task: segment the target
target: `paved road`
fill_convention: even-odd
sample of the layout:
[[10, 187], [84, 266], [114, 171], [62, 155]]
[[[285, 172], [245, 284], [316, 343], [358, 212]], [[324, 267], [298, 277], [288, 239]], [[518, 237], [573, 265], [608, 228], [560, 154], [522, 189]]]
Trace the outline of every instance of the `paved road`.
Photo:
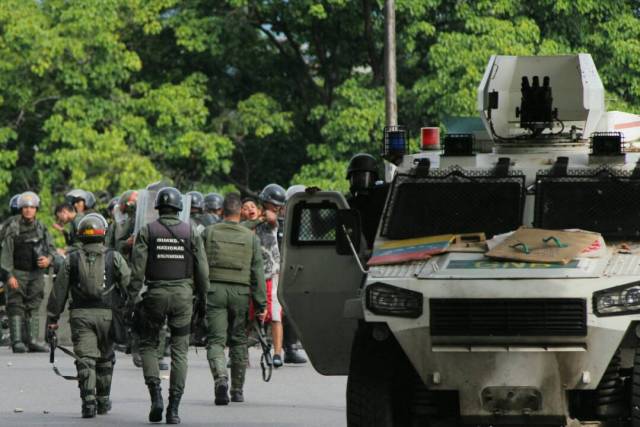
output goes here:
[[[325, 377], [317, 374], [309, 364], [302, 366], [286, 366], [274, 371], [272, 381], [266, 384], [261, 379], [257, 350], [250, 349], [251, 367], [248, 371], [245, 392], [246, 403], [231, 404], [227, 407], [217, 407], [213, 405], [213, 383], [204, 352], [191, 349], [187, 388], [180, 407], [182, 424], [192, 426], [228, 426], [232, 427], [283, 426], [342, 426], [346, 425], [344, 396], [346, 383], [346, 377]], [[129, 356], [119, 353], [114, 378], [112, 396], [114, 407], [111, 413], [93, 420], [80, 419], [80, 401], [77, 383], [64, 380], [54, 374], [48, 361], [48, 354], [13, 355], [7, 347], [1, 347], [0, 352], [0, 426], [136, 426], [147, 425], [148, 404], [148, 393], [143, 381], [141, 369], [134, 367]], [[72, 360], [63, 354], [57, 354], [57, 365], [64, 374], [75, 372]], [[166, 405], [168, 382], [168, 371], [162, 385]], [[17, 407], [24, 412], [15, 412]]]

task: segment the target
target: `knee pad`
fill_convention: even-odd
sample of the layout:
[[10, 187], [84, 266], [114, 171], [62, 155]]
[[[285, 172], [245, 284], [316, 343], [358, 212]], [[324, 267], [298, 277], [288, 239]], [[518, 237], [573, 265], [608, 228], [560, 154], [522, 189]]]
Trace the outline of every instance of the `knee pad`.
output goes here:
[[78, 375], [79, 379], [87, 379], [90, 375], [92, 370], [95, 370], [96, 366], [95, 360], [90, 358], [82, 358], [79, 360], [75, 361], [76, 369], [77, 367]]

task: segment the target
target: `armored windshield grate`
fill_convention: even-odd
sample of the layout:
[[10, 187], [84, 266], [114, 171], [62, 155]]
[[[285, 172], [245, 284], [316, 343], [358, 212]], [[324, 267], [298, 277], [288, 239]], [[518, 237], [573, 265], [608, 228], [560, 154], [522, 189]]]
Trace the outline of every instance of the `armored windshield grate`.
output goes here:
[[516, 229], [522, 225], [525, 177], [520, 171], [510, 171], [503, 176], [498, 176], [491, 170], [465, 170], [456, 166], [451, 168], [431, 170], [426, 178], [403, 174], [397, 175], [393, 183], [388, 203], [383, 214], [383, 222], [381, 235], [390, 239], [401, 239], [432, 235], [477, 232], [484, 232], [488, 237]]
[[585, 336], [587, 331], [586, 316], [586, 299], [577, 299], [543, 298], [539, 299], [430, 299], [430, 319], [431, 335], [436, 336]]
[[292, 243], [295, 245], [316, 244], [334, 244], [336, 239], [336, 233], [337, 205], [330, 203], [303, 203], [296, 205], [294, 216]]
[[551, 170], [538, 171], [536, 178], [536, 193], [534, 226], [551, 229], [578, 228], [601, 233], [606, 238], [640, 238], [640, 176], [635, 176], [634, 171], [613, 169], [607, 165], [596, 168], [570, 169], [558, 176]]

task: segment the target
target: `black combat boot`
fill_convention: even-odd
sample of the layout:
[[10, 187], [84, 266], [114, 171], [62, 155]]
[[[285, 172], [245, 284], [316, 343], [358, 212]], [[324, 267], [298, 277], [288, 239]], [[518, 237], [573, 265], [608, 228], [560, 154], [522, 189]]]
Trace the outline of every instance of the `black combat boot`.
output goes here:
[[13, 353], [24, 353], [28, 350], [23, 342], [23, 338], [22, 334], [23, 330], [23, 318], [20, 316], [11, 316], [9, 320], [10, 324], [10, 332], [11, 342]]
[[214, 400], [215, 405], [228, 405], [229, 401], [228, 390], [228, 379], [225, 377], [221, 377], [215, 381], [215, 387], [215, 402]]
[[96, 415], [96, 402], [97, 401], [94, 400], [90, 401], [83, 401], [82, 408], [82, 418], [94, 418]]
[[27, 346], [30, 352], [47, 352], [49, 351], [47, 347], [41, 343], [38, 342], [39, 322], [39, 316], [32, 314], [27, 319], [27, 331], [26, 335], [27, 339]]
[[169, 398], [169, 402], [166, 413], [166, 424], [180, 424], [181, 420], [178, 414], [178, 409], [180, 402], [181, 398], [181, 394], [174, 392], [170, 392]]
[[284, 364], [303, 364], [307, 362], [307, 359], [300, 354], [293, 346], [289, 346], [284, 348]]
[[231, 390], [230, 395], [231, 395], [231, 399], [230, 397], [231, 402], [244, 402], [243, 391], [241, 390]]
[[98, 396], [97, 399], [97, 414], [100, 415], [104, 415], [108, 413], [111, 409], [112, 407], [112, 403], [108, 396], [104, 397]]
[[162, 421], [162, 415], [164, 408], [160, 382], [159, 378], [148, 378], [146, 382], [149, 390], [151, 402], [151, 406], [149, 414], [149, 422], [158, 422]]

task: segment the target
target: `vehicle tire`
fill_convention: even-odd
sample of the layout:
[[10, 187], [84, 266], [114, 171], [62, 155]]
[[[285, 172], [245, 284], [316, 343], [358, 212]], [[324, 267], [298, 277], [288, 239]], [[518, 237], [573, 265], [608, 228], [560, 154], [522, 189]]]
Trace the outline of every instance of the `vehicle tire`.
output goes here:
[[375, 341], [371, 335], [371, 328], [367, 325], [361, 325], [356, 332], [352, 347], [351, 359], [347, 387], [347, 423], [348, 427], [372, 426], [371, 427], [393, 426], [392, 389], [392, 377], [390, 373], [393, 362], [390, 356], [393, 351], [392, 346], [392, 336], [383, 342]]
[[637, 344], [635, 351], [632, 371], [631, 380], [631, 394], [630, 427], [640, 427], [640, 344]]
[[422, 405], [417, 412], [413, 406], [418, 391], [424, 396], [426, 389], [396, 340], [389, 331], [386, 340], [378, 341], [372, 337], [370, 325], [362, 324], [355, 334], [352, 349], [350, 369], [347, 384], [347, 426], [352, 427], [378, 427], [428, 425], [430, 417], [437, 409]]

